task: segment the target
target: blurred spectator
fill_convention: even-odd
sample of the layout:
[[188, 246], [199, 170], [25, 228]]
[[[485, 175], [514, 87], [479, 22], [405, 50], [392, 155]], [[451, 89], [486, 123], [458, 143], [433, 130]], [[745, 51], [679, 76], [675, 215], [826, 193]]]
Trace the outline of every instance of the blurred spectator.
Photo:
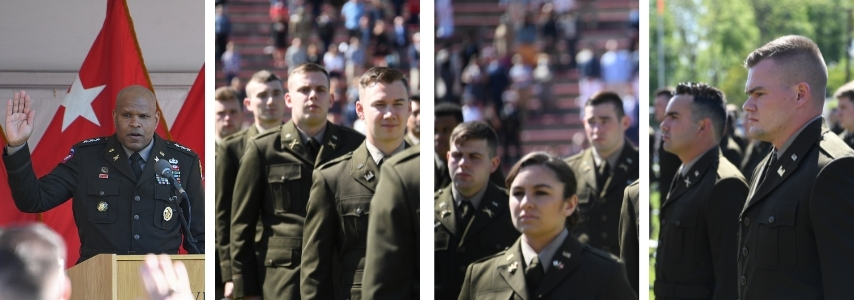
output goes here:
[[229, 41], [229, 37], [231, 30], [231, 26], [230, 21], [228, 17], [222, 4], [216, 6], [215, 25], [215, 52], [216, 58], [218, 61], [226, 50], [226, 46]]
[[307, 61], [311, 63], [322, 65], [324, 63], [322, 62], [323, 58], [321, 56], [319, 48], [316, 42], [312, 42], [308, 44], [306, 51], [307, 57]]
[[483, 116], [480, 104], [472, 97], [464, 97], [463, 100], [464, 105], [462, 106], [463, 118], [464, 122], [477, 121], [484, 121]]
[[[502, 109], [499, 114], [500, 126], [498, 129], [499, 134], [503, 141], [503, 155], [502, 162], [506, 164], [512, 164], [520, 158], [522, 154], [521, 141], [520, 137], [521, 129], [521, 118], [519, 110], [517, 108], [518, 94], [511, 90], [507, 90], [503, 96], [505, 102]], [[513, 157], [509, 154], [512, 145], [514, 152]]]
[[323, 47], [322, 52], [324, 54], [332, 48], [336, 46], [332, 44], [332, 42], [335, 34], [336, 24], [333, 14], [331, 11], [332, 10], [330, 6], [324, 6], [323, 12], [316, 19], [316, 23], [318, 36], [323, 44], [322, 47]]
[[532, 68], [524, 63], [521, 55], [517, 54], [512, 57], [513, 66], [509, 69], [509, 77], [512, 83], [512, 87], [518, 95], [516, 106], [517, 109], [521, 110], [521, 116], [523, 120], [526, 116], [527, 104], [531, 94], [531, 88], [533, 80]]
[[471, 57], [468, 65], [463, 70], [461, 77], [461, 82], [465, 84], [465, 88], [463, 93], [463, 97], [471, 97], [469, 98], [480, 100], [485, 98], [484, 84], [486, 80], [486, 74], [482, 70], [479, 63], [477, 55]]
[[345, 27], [349, 32], [349, 37], [358, 36], [360, 20], [365, 12], [365, 5], [358, 0], [350, 0], [344, 4], [341, 11], [341, 15], [344, 19], [344, 23]]
[[287, 50], [285, 54], [285, 62], [288, 68], [289, 74], [291, 70], [300, 64], [304, 63], [308, 61], [307, 48], [303, 47], [301, 39], [295, 37], [292, 41], [291, 46]]
[[420, 145], [420, 98], [418, 94], [410, 96], [410, 102], [412, 107], [412, 111], [410, 116], [407, 122], [407, 127], [405, 139], [410, 145]]
[[488, 64], [486, 68], [488, 79], [488, 86], [487, 90], [490, 94], [489, 97], [491, 100], [497, 111], [501, 111], [503, 106], [503, 94], [510, 85], [510, 80], [508, 76], [508, 72], [500, 63], [499, 59], [494, 55], [489, 54], [490, 51], [484, 51], [487, 55]]
[[576, 61], [578, 65], [580, 77], [579, 80], [579, 97], [577, 100], [577, 105], [582, 108], [585, 102], [595, 93], [603, 89], [603, 84], [601, 80], [601, 72], [600, 61], [596, 56], [594, 52], [590, 49], [590, 45], [586, 45], [576, 56]]
[[309, 43], [312, 31], [311, 24], [311, 19], [308, 14], [304, 7], [297, 7], [293, 12], [290, 17], [289, 22], [289, 32], [290, 36], [294, 38], [298, 38], [305, 43]]
[[373, 61], [373, 66], [380, 66], [384, 67], [388, 66], [388, 56], [391, 55], [391, 42], [385, 30], [385, 22], [381, 20], [377, 20], [372, 31], [371, 38], [371, 46]]
[[548, 2], [543, 5], [537, 24], [540, 35], [542, 44], [542, 51], [551, 55], [555, 54], [555, 46], [558, 35], [557, 16], [553, 9], [553, 3]]
[[366, 14], [359, 19], [359, 26], [358, 28], [359, 32], [359, 36], [361, 44], [368, 48], [367, 51], [370, 51], [369, 47], [371, 46], [371, 40], [373, 32], [373, 28], [371, 25], [370, 19]]
[[288, 21], [289, 15], [286, 7], [280, 2], [271, 7], [270, 14], [272, 20], [270, 33], [274, 49], [273, 55], [274, 61], [274, 67], [279, 68], [284, 68], [286, 64], [284, 58], [287, 47], [288, 27]]
[[0, 299], [5, 300], [30, 299], [70, 299], [71, 289], [71, 283], [64, 271], [65, 263], [66, 247], [62, 238], [42, 223], [35, 223], [18, 227], [8, 228], [0, 234]]
[[[330, 78], [340, 78], [343, 76], [345, 69], [345, 57], [339, 53], [339, 47], [332, 45], [327, 52], [323, 55], [323, 64], [329, 73]], [[341, 46], [347, 48], [346, 43], [341, 43]]]
[[510, 22], [510, 16], [505, 14], [501, 17], [499, 25], [495, 29], [493, 44], [497, 53], [498, 57], [503, 57], [511, 55], [512, 48], [515, 43], [515, 32]]
[[[393, 47], [395, 51], [399, 57], [407, 57], [406, 52], [408, 50], [409, 42], [409, 33], [404, 20], [403, 16], [398, 16], [394, 18], [392, 31], [393, 41]], [[405, 63], [402, 67], [409, 67]]]
[[554, 77], [550, 65], [550, 59], [548, 54], [540, 54], [538, 58], [537, 65], [533, 71], [533, 77], [535, 84], [533, 89], [534, 99], [538, 99], [539, 101], [540, 112], [544, 110], [548, 111], [554, 109], [554, 103], [552, 90]]
[[238, 77], [234, 77], [230, 82], [229, 88], [230, 87], [235, 91], [237, 99], [241, 104], [242, 106], [243, 99], [245, 99], [246, 98], [245, 89], [241, 79]]
[[525, 65], [532, 66], [536, 64], [536, 56], [538, 52], [536, 45], [537, 33], [532, 14], [527, 14], [524, 19], [524, 22], [515, 25], [515, 33], [517, 45], [517, 53], [521, 56], [522, 61]]
[[231, 82], [233, 78], [239, 76], [239, 73], [242, 66], [242, 61], [241, 56], [236, 46], [233, 42], [229, 42], [226, 47], [226, 51], [222, 54], [221, 59], [223, 65], [222, 69], [224, 74], [225, 74], [226, 82]]
[[410, 90], [413, 91], [420, 91], [420, 34], [421, 33], [417, 32], [412, 35], [412, 42], [408, 48], [407, 53], [408, 61], [410, 69], [410, 78], [409, 76]]
[[452, 37], [454, 32], [453, 9], [452, 5], [451, 0], [436, 0], [435, 3], [436, 23], [438, 28], [436, 34], [437, 39], [447, 39]]
[[[345, 68], [347, 81], [351, 82], [363, 73], [363, 68], [366, 61], [366, 51], [360, 42], [360, 39], [356, 37], [350, 37], [350, 43], [345, 52], [346, 65]], [[356, 82], [356, 86], [358, 86], [358, 82]]]
[[371, 0], [370, 4], [366, 8], [366, 14], [371, 18], [371, 24], [376, 24], [376, 22], [381, 20], [384, 21], [391, 20], [392, 14], [392, 8], [388, 7], [385, 1], [379, 0]]
[[618, 48], [618, 42], [615, 40], [608, 40], [606, 43], [607, 52], [603, 54], [600, 60], [602, 76], [605, 85], [605, 89], [616, 92], [618, 94], [622, 95], [628, 92], [628, 84], [631, 79], [632, 71], [632, 66], [630, 54], [627, 50]]
[[564, 64], [573, 69], [576, 65], [575, 57], [577, 52], [576, 49], [579, 38], [578, 23], [575, 12], [570, 12], [563, 15], [559, 20], [557, 25], [563, 34], [563, 48], [560, 47], [561, 43], [558, 43], [558, 48], [556, 53], [559, 55], [567, 55], [567, 59], [560, 58], [560, 63]]

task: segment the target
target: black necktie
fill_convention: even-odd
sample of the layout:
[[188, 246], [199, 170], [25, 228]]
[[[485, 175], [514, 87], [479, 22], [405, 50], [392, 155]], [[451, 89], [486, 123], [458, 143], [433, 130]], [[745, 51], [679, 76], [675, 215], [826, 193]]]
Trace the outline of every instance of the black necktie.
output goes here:
[[140, 164], [140, 162], [142, 159], [139, 153], [138, 152], [134, 152], [130, 157], [131, 161], [131, 168], [135, 175], [137, 180], [139, 180], [141, 175], [142, 171]]
[[463, 200], [459, 206], [459, 212], [460, 222], [459, 226], [461, 233], [467, 227], [472, 218], [474, 214], [475, 209], [471, 201]]
[[533, 260], [525, 270], [525, 274], [526, 286], [529, 292], [529, 299], [536, 299], [536, 291], [539, 284], [542, 280], [544, 276], [545, 272], [544, 268], [541, 265], [538, 256], [535, 256]]
[[675, 177], [671, 183], [671, 188], [670, 186], [669, 194], [673, 193], [678, 185], [681, 184], [684, 179], [684, 178], [680, 169], [679, 173], [678, 171]]
[[320, 145], [317, 141], [317, 140], [313, 138], [309, 138], [309, 142], [308, 145], [310, 157], [315, 160], [316, 160], [318, 154], [320, 149]]
[[600, 191], [604, 189], [605, 187], [604, 186], [610, 174], [610, 168], [607, 161], [603, 160], [599, 167], [597, 171], [597, 186], [600, 190]]
[[758, 181], [758, 183], [757, 187], [761, 185], [768, 176], [768, 173], [772, 171], [771, 168], [776, 162], [777, 160], [777, 152], [772, 150], [772, 153], [767, 165], [766, 164], [765, 169], [761, 177], [760, 181]]

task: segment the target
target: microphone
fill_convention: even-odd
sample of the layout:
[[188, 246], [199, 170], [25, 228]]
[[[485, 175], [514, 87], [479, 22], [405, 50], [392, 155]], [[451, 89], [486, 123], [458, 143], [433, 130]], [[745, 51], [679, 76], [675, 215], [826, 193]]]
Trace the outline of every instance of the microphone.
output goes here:
[[189, 199], [189, 198], [186, 192], [182, 187], [180, 183], [174, 178], [172, 171], [172, 166], [167, 161], [163, 160], [159, 160], [154, 164], [155, 169], [160, 176], [164, 177], [171, 182], [173, 186], [183, 197], [183, 199]]

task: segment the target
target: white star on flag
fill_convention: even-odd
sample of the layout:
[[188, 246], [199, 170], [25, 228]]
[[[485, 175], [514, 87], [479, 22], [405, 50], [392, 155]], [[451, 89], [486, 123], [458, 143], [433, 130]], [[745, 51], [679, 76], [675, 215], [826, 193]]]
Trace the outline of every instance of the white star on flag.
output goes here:
[[71, 89], [62, 102], [61, 105], [65, 107], [63, 119], [62, 132], [79, 116], [88, 120], [99, 126], [100, 124], [96, 115], [92, 107], [92, 103], [95, 99], [106, 86], [104, 85], [87, 89], [83, 87], [78, 74], [73, 83]]

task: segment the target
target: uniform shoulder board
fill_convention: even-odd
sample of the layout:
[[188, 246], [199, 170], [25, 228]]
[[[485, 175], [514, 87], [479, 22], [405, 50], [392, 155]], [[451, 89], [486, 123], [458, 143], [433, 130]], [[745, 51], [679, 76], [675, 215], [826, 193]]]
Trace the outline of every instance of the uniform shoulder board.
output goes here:
[[440, 189], [434, 192], [434, 199], [438, 199], [439, 198], [441, 194], [443, 194], [444, 189]]
[[480, 263], [485, 262], [489, 260], [494, 258], [498, 258], [504, 256], [506, 253], [507, 249], [506, 249], [499, 252], [489, 256], [487, 256], [473, 262], [474, 263]]
[[166, 143], [168, 147], [175, 149], [178, 149], [186, 153], [193, 155], [195, 155], [195, 154], [191, 149], [184, 146], [173, 141], [168, 141], [167, 139]]
[[353, 153], [352, 151], [345, 154], [343, 155], [334, 159], [323, 164], [317, 168], [319, 170], [326, 169], [343, 161], [344, 161], [348, 160], [352, 158]]
[[101, 144], [105, 143], [107, 142], [109, 138], [107, 137], [95, 137], [97, 138], [92, 138], [84, 140], [78, 143], [75, 147], [86, 146]]
[[616, 262], [619, 258], [612, 254], [603, 250], [597, 249], [591, 246], [587, 245], [585, 245], [584, 250], [588, 251], [593, 254], [605, 260], [610, 261]]

